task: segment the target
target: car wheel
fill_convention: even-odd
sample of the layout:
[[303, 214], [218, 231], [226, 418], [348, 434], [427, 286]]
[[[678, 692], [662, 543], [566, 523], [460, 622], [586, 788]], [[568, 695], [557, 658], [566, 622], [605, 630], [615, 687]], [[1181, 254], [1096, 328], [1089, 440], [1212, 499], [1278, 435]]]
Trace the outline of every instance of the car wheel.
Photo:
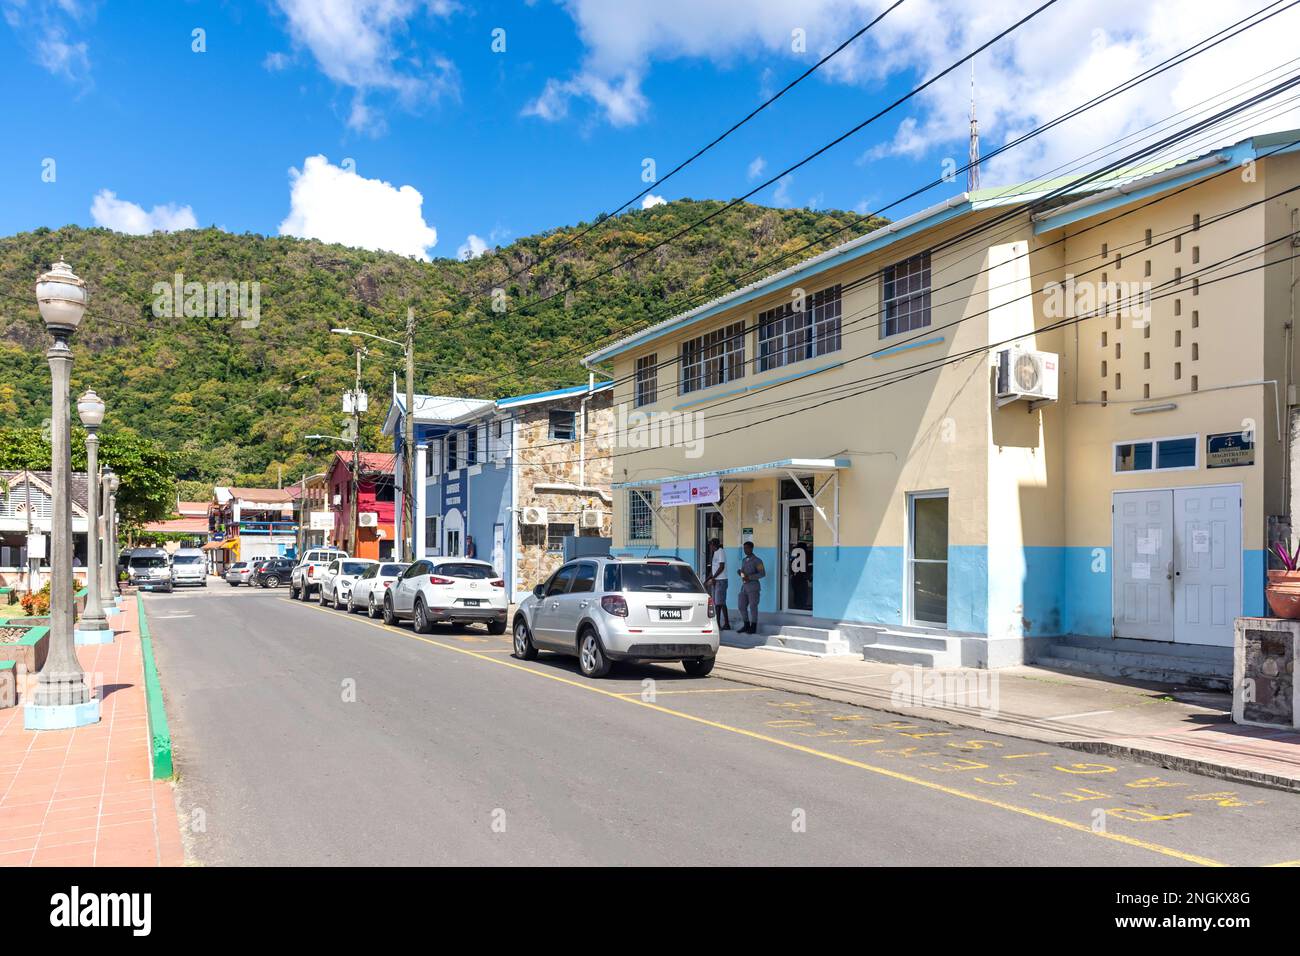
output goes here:
[[705, 677], [712, 671], [715, 662], [715, 658], [711, 657], [709, 658], [703, 658], [683, 660], [682, 663], [685, 670], [688, 675], [694, 677]]
[[264, 587], [274, 589], [279, 587], [281, 582], [277, 575], [271, 575], [264, 579], [263, 584]]
[[515, 622], [513, 632], [514, 657], [523, 660], [533, 660], [537, 658], [538, 651], [532, 640], [531, 635], [524, 618], [520, 615]]
[[417, 597], [414, 603], [413, 616], [413, 628], [416, 633], [422, 634], [426, 634], [430, 632], [431, 626], [427, 610], [422, 598]]
[[353, 592], [349, 592], [349, 596], [345, 606], [346, 613], [351, 614], [355, 613], [357, 609], [354, 603], [354, 597]]
[[378, 611], [375, 604], [373, 594], [368, 596], [367, 607], [367, 614], [368, 618], [373, 619], [375, 618]]
[[304, 585], [301, 590], [300, 595], [300, 600], [305, 603], [311, 600], [310, 590], [308, 586]]
[[382, 614], [384, 623], [391, 626], [398, 625], [398, 619], [394, 611], [392, 603], [391, 596], [386, 595], [384, 599]]
[[595, 631], [589, 628], [581, 636], [579, 644], [579, 662], [582, 673], [589, 678], [599, 678], [604, 676], [610, 671], [611, 663], [605, 654]]
[[229, 583], [231, 587], [238, 587], [239, 583], [240, 582], [234, 581], [230, 581]]
[[294, 600], [298, 599], [299, 593], [299, 589], [294, 586], [291, 580], [290, 585], [290, 599]]
[[506, 629], [506, 622], [503, 620], [495, 620], [487, 623], [487, 628], [489, 633], [498, 636], [504, 634]]
[[322, 585], [318, 590], [318, 601], [321, 607], [328, 607], [327, 594]]

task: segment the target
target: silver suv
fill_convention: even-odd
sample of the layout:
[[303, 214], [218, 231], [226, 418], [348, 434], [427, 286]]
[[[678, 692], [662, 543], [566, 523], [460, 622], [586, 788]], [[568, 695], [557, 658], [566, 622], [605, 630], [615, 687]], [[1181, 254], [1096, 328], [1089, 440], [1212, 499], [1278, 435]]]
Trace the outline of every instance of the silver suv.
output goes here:
[[618, 559], [611, 557], [586, 557], [565, 564], [520, 604], [513, 620], [514, 655], [529, 661], [542, 649], [577, 657], [584, 676], [604, 677], [615, 660], [680, 660], [689, 675], [701, 677], [711, 672], [720, 643], [713, 601], [689, 564], [675, 558]]

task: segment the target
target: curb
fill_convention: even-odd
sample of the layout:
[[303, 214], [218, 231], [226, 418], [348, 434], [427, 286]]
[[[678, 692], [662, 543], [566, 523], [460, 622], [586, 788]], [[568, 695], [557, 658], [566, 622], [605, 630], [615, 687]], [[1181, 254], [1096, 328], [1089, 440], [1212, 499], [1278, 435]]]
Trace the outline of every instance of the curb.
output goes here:
[[1204, 759], [1111, 742], [1102, 739], [1072, 738], [1031, 718], [1021, 717], [1008, 720], [966, 717], [960, 709], [922, 707], [906, 708], [891, 703], [887, 695], [876, 695], [859, 688], [838, 686], [833, 683], [804, 678], [771, 675], [759, 669], [718, 662], [712, 676], [743, 684], [770, 688], [916, 719], [926, 719], [956, 727], [973, 729], [1099, 755], [1133, 759], [1170, 769], [1237, 783], [1247, 784], [1300, 794], [1300, 779], [1217, 763]]
[[152, 641], [141, 595], [137, 593], [137, 610], [142, 652], [146, 697], [147, 723], [150, 740], [150, 759], [153, 779], [158, 780], [171, 780], [174, 775], [172, 742], [165, 712], [161, 687], [152, 645]]

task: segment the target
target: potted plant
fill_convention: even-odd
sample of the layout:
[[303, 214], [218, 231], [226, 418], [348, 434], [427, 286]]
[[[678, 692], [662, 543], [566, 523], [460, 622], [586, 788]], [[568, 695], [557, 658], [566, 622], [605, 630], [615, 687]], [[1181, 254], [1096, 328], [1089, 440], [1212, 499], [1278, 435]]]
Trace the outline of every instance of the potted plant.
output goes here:
[[1271, 548], [1272, 552], [1282, 565], [1282, 569], [1271, 569], [1267, 571], [1268, 581], [1266, 588], [1266, 597], [1270, 608], [1276, 616], [1287, 619], [1300, 619], [1300, 556], [1300, 546], [1292, 553], [1283, 542], [1275, 542]]

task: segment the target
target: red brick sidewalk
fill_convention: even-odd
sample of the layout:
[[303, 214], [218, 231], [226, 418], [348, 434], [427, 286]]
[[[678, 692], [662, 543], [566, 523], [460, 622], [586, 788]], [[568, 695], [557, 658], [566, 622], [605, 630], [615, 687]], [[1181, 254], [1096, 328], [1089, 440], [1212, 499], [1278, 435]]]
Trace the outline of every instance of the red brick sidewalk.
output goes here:
[[172, 866], [185, 862], [171, 784], [151, 780], [142, 660], [135, 600], [131, 599], [122, 613], [109, 619], [119, 632], [112, 644], [80, 646], [77, 651], [83, 668], [102, 695], [102, 717], [99, 724], [67, 731], [25, 731], [20, 684], [18, 706], [0, 710], [0, 866]]

